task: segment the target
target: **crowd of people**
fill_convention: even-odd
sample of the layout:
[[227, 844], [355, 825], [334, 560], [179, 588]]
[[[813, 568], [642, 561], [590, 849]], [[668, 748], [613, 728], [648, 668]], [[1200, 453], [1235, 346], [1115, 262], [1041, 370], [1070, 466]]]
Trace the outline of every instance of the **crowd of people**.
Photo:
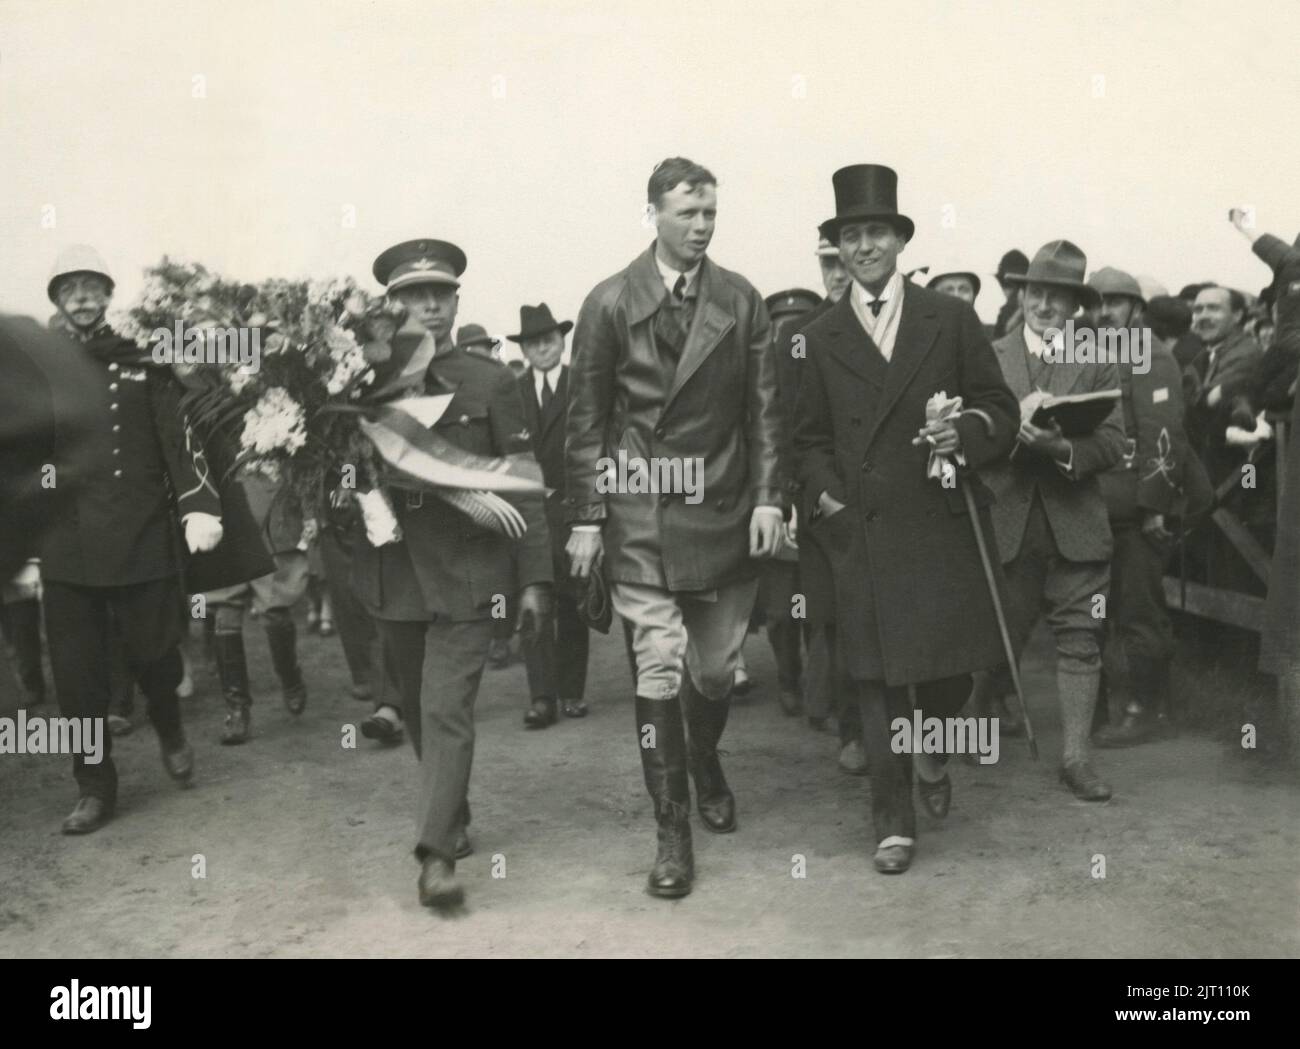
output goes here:
[[[897, 175], [883, 165], [855, 164], [833, 173], [834, 209], [814, 246], [825, 294], [798, 287], [766, 295], [707, 255], [718, 214], [716, 178], [698, 163], [673, 157], [656, 166], [646, 187], [657, 236], [627, 267], [596, 284], [573, 323], [542, 304], [520, 308], [519, 362], [501, 363], [499, 343], [478, 324], [457, 324], [458, 291], [469, 261], [458, 246], [431, 237], [401, 242], [376, 258], [372, 273], [409, 323], [434, 339], [422, 391], [452, 398], [434, 427], [452, 446], [485, 458], [535, 457], [548, 491], [510, 497], [527, 527], [520, 538], [485, 530], [451, 504], [399, 483], [387, 486], [399, 528], [381, 532], [345, 485], [332, 485], [325, 514], [309, 515], [290, 487], [248, 469], [220, 482], [180, 405], [184, 379], [106, 323], [114, 276], [93, 250], [65, 251], [48, 282], [53, 332], [8, 318], [0, 342], [8, 372], [39, 421], [6, 432], [4, 638], [28, 707], [45, 702], [41, 617], [60, 711], [130, 731], [131, 693], [142, 692], [168, 775], [186, 785], [196, 769], [177, 699], [193, 690], [190, 626], [198, 620], [227, 706], [222, 745], [255, 740], [244, 625], [251, 613], [262, 623], [285, 709], [294, 717], [307, 707], [309, 679], [299, 664], [295, 608], [306, 599], [308, 629], [339, 636], [355, 697], [373, 705], [362, 734], [387, 745], [409, 737], [421, 764], [416, 843], [421, 903], [448, 908], [464, 899], [455, 861], [468, 855], [475, 701], [486, 665], [504, 665], [516, 633], [527, 670], [522, 723], [535, 731], [586, 714], [589, 634], [621, 618], [635, 712], [635, 743], [654, 810], [657, 843], [647, 891], [671, 899], [692, 891], [691, 796], [706, 831], [735, 832], [739, 810], [718, 755], [733, 696], [747, 687], [742, 647], [748, 633], [765, 628], [775, 657], [781, 710], [840, 736], [840, 767], [869, 777], [875, 868], [897, 874], [911, 866], [918, 836], [912, 795], [938, 820], [952, 803], [946, 753], [896, 745], [899, 718], [995, 718], [1003, 735], [1029, 733], [1015, 671], [1031, 633], [1044, 619], [1054, 639], [1064, 787], [1085, 801], [1111, 798], [1093, 748], [1136, 745], [1164, 736], [1180, 714], [1168, 673], [1176, 649], [1162, 583], [1176, 549], [1184, 570], [1208, 585], [1263, 595], [1258, 567], [1207, 518], [1211, 509], [1232, 509], [1263, 549], [1294, 562], [1296, 538], [1275, 528], [1280, 435], [1294, 398], [1300, 347], [1300, 245], [1255, 234], [1243, 212], [1231, 219], [1276, 277], [1258, 296], [1209, 282], [1169, 292], [1110, 264], [1090, 271], [1084, 251], [1066, 238], [1002, 256], [995, 275], [1006, 300], [991, 327], [976, 317], [982, 268], [969, 260], [904, 271], [900, 259], [915, 226], [897, 207]], [[95, 832], [115, 814], [118, 784], [110, 746], [98, 764], [73, 756], [78, 799], [63, 832]], [[702, 493], [610, 486], [612, 458], [699, 463]], [[1276, 672], [1297, 659], [1295, 594], [1274, 586], [1263, 662]], [[1065, 343], [1124, 331], [1146, 355], [1074, 354]], [[1108, 642], [1123, 651], [1118, 720], [1108, 722], [1102, 654]], [[38, 476], [52, 463], [60, 484], [42, 488]], [[1086, 421], [1064, 408], [1103, 403]]]

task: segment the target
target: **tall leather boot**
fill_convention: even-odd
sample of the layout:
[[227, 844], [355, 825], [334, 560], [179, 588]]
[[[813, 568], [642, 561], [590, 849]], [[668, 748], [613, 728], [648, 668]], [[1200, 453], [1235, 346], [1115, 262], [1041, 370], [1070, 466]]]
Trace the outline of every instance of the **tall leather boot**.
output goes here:
[[706, 828], [716, 833], [732, 832], [736, 826], [735, 799], [726, 782], [717, 752], [717, 746], [726, 724], [730, 706], [730, 697], [720, 701], [712, 701], [700, 694], [685, 669], [682, 676], [681, 698], [688, 728], [691, 770], [695, 783], [698, 810]]
[[295, 716], [301, 714], [307, 702], [307, 692], [296, 655], [296, 630], [294, 622], [287, 610], [277, 609], [267, 613], [265, 628], [271, 653], [273, 668], [281, 683], [283, 700], [287, 710]]
[[[680, 701], [677, 697], [667, 700], [652, 700], [637, 696], [635, 700], [637, 739], [647, 789], [653, 801], [657, 828], [657, 849], [656, 860], [648, 878], [647, 890], [651, 895], [668, 898], [684, 897], [690, 892], [694, 873], [693, 850], [689, 817], [689, 784], [686, 767], [687, 749]], [[648, 740], [647, 726], [653, 728], [653, 746], [644, 745]]]
[[239, 745], [249, 740], [251, 725], [251, 698], [243, 637], [242, 633], [220, 633], [215, 635], [214, 646], [220, 682], [227, 709], [221, 740], [223, 745]]

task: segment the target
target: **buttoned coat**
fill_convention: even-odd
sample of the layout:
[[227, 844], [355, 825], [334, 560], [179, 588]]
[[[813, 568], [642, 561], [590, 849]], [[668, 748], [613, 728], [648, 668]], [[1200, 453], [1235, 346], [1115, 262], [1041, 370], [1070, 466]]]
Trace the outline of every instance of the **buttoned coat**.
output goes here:
[[[1016, 453], [983, 474], [996, 496], [993, 517], [1002, 562], [1009, 563], [1019, 553], [1035, 492], [1040, 496], [1059, 552], [1066, 560], [1076, 562], [1109, 561], [1113, 551], [1113, 539], [1106, 505], [1097, 476], [1122, 461], [1126, 448], [1121, 400], [1117, 397], [1111, 412], [1090, 435], [1073, 439], [1073, 459], [1069, 476], [1050, 458], [1017, 446]], [[1047, 366], [1041, 388], [1053, 395], [1078, 394], [1121, 387], [1115, 364], [1059, 362]], [[1023, 325], [993, 344], [1004, 379], [1019, 402], [1034, 389]]]
[[[810, 507], [824, 490], [846, 506], [829, 516], [818, 515], [802, 527], [826, 551], [835, 573], [835, 618], [845, 670], [856, 679], [882, 680], [891, 685], [919, 683], [993, 667], [1005, 661], [988, 586], [961, 488], [968, 485], [977, 506], [986, 543], [993, 543], [987, 508], [993, 497], [975, 472], [1007, 455], [1017, 431], [1017, 408], [974, 311], [961, 300], [929, 291], [906, 282], [892, 359], [887, 362], [852, 310], [853, 286], [840, 302], [805, 328], [807, 354], [797, 396], [793, 441], [796, 468]], [[961, 396], [967, 413], [956, 422], [968, 468], [959, 471], [953, 488], [927, 476], [929, 446], [911, 444], [925, 422], [927, 401], [939, 391]]]
[[565, 422], [569, 393], [569, 367], [562, 365], [553, 395], [545, 411], [541, 409], [537, 396], [535, 370], [530, 367], [517, 379], [534, 456], [541, 467], [544, 480], [549, 490], [545, 504], [547, 523], [551, 541], [553, 562], [558, 582], [568, 576], [565, 548], [569, 529], [565, 521]]
[[[694, 319], [675, 369], [662, 362], [653, 330], [654, 316], [668, 296], [655, 260], [653, 244], [624, 270], [601, 282], [588, 296], [579, 315], [572, 353], [566, 447], [569, 523], [603, 523], [607, 579], [683, 591], [708, 590], [753, 576], [755, 567], [748, 554], [748, 521], [757, 505], [781, 506], [777, 452], [779, 432], [770, 320], [762, 297], [745, 278], [705, 258], [701, 263]], [[601, 492], [600, 476], [621, 451], [632, 459], [696, 459], [702, 466], [702, 500], [687, 503], [687, 493]]]

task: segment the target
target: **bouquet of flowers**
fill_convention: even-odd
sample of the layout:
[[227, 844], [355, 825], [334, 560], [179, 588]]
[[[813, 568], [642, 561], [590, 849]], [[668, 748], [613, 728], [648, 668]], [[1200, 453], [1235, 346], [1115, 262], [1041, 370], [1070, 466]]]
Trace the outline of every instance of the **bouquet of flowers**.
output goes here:
[[350, 279], [308, 282], [272, 279], [255, 286], [223, 281], [200, 266], [164, 260], [147, 272], [145, 289], [120, 326], [139, 341], [182, 320], [190, 327], [250, 335], [256, 352], [238, 361], [203, 359], [172, 364], [187, 390], [181, 404], [188, 424], [223, 481], [241, 469], [258, 471], [292, 486], [310, 518], [319, 517], [327, 491], [335, 507], [354, 488], [371, 538], [391, 540], [401, 537], [382, 485], [388, 482], [435, 493], [483, 525], [515, 537], [523, 534], [523, 519], [496, 491], [543, 491], [539, 468], [529, 460], [490, 460], [461, 451], [429, 430], [452, 398], [419, 396], [434, 346], [428, 333], [403, 327], [404, 316], [384, 300], [371, 298]]

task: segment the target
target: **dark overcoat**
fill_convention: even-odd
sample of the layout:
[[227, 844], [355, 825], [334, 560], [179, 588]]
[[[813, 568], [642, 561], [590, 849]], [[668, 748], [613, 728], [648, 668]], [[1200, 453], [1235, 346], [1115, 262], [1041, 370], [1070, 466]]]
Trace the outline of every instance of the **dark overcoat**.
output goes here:
[[530, 367], [518, 377], [518, 384], [534, 455], [541, 467], [545, 483], [550, 490], [545, 503], [547, 524], [551, 539], [553, 564], [557, 583], [568, 578], [568, 570], [565, 549], [569, 530], [565, 520], [565, 462], [564, 458], [565, 422], [569, 393], [569, 367], [562, 366], [552, 399], [543, 412], [536, 395], [535, 371]]
[[[993, 667], [1005, 661], [989, 591], [961, 487], [970, 486], [988, 543], [993, 539], [987, 508], [993, 497], [974, 471], [1008, 454], [1018, 428], [1018, 410], [974, 311], [965, 302], [906, 283], [892, 359], [887, 362], [858, 320], [851, 303], [853, 287], [833, 309], [807, 327], [807, 373], [799, 385], [793, 442], [806, 497], [812, 503], [824, 490], [846, 506], [805, 526], [828, 553], [836, 574], [836, 618], [845, 670], [853, 677], [902, 686]], [[938, 391], [961, 396], [967, 413], [956, 422], [968, 466], [951, 489], [927, 477], [928, 447], [911, 444], [925, 421], [926, 402]]]

